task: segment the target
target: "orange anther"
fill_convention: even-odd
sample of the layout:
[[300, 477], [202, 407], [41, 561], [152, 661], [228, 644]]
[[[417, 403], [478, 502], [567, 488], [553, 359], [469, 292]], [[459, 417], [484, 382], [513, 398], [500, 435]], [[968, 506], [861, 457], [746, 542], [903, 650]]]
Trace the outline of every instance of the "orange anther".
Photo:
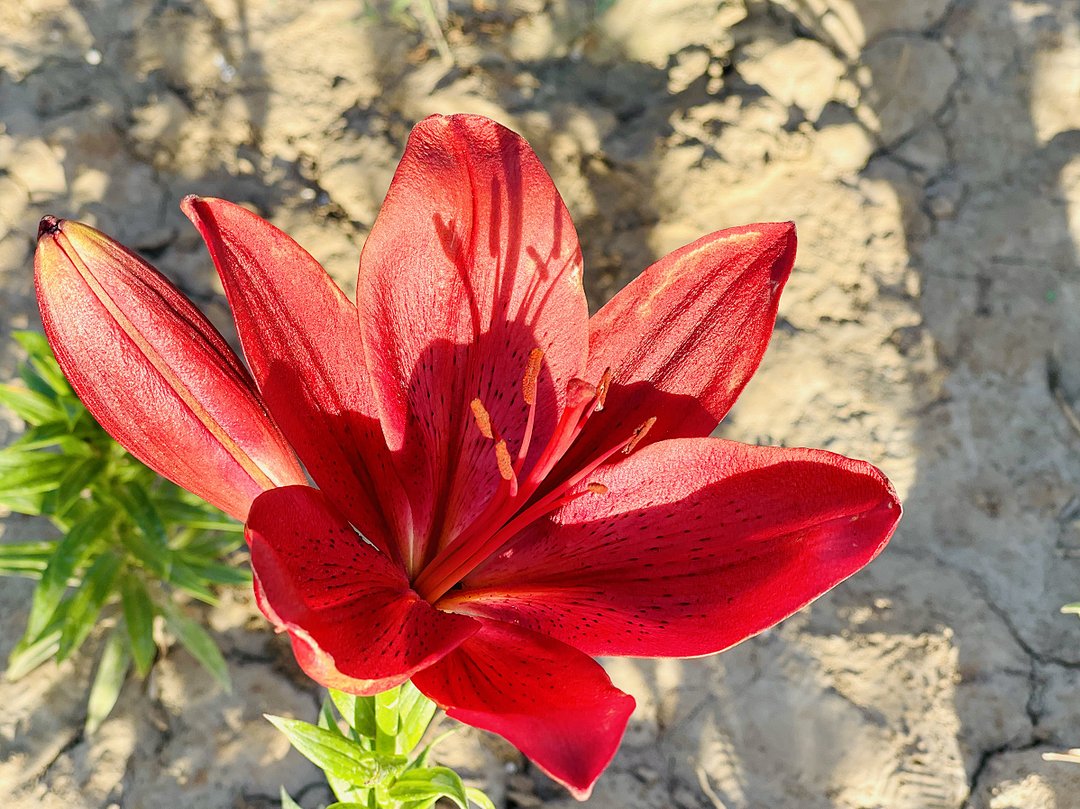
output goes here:
[[599, 411], [603, 410], [607, 394], [609, 390], [612, 379], [612, 371], [609, 366], [604, 372], [599, 383], [596, 388], [596, 395], [597, 403], [594, 410]]
[[646, 435], [656, 422], [656, 417], [651, 417], [635, 429], [633, 436], [622, 450], [623, 454], [629, 454], [640, 442]]
[[596, 494], [606, 494], [609, 488], [605, 485], [597, 482], [592, 482], [586, 485], [586, 489], [590, 492]]
[[477, 427], [485, 438], [490, 439], [494, 439], [494, 434], [490, 415], [479, 398], [474, 398], [470, 403], [470, 405]]
[[535, 404], [538, 378], [541, 368], [543, 357], [543, 351], [538, 348], [534, 348], [530, 353], [524, 376], [522, 382], [522, 392], [525, 403], [531, 406]]
[[500, 474], [504, 480], [511, 481], [514, 477], [513, 463], [506, 444], [505, 440], [500, 439], [495, 445], [496, 456]]

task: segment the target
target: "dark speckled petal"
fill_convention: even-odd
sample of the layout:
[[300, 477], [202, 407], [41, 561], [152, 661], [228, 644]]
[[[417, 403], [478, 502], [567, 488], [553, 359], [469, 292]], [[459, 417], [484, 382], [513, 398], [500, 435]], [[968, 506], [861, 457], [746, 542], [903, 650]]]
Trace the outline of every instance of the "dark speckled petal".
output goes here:
[[597, 472], [593, 479], [609, 488], [606, 494], [582, 497], [548, 519], [532, 524], [500, 554], [466, 578], [466, 588], [443, 599], [438, 606], [478, 616], [519, 623], [572, 645], [590, 655], [694, 656], [718, 652], [779, 622], [864, 566], [884, 547], [900, 516], [900, 506], [888, 481], [874, 466], [820, 450], [754, 447], [717, 439], [673, 439], [647, 447], [620, 463]]
[[470, 617], [440, 612], [414, 593], [402, 570], [364, 540], [328, 505], [321, 492], [307, 487], [293, 486], [272, 490], [257, 498], [248, 517], [247, 531], [259, 605], [270, 620], [290, 634], [299, 663], [312, 678], [325, 685], [359, 694], [374, 694], [400, 684], [421, 669], [446, 655], [479, 628], [479, 623]]

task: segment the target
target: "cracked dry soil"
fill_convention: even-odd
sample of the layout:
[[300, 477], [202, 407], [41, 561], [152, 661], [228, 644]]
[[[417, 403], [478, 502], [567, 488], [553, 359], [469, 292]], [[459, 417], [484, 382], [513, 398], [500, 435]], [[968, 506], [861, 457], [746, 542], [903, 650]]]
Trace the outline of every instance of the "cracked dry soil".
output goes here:
[[[1080, 745], [1080, 622], [1057, 609], [1080, 596], [1080, 440], [1067, 411], [1080, 402], [1080, 4], [1075, 0], [724, 0], [720, 1], [452, 0], [443, 30], [453, 63], [441, 60], [432, 34], [409, 20], [383, 17], [358, 0], [29, 0], [0, 5], [0, 378], [11, 378], [18, 358], [6, 333], [37, 325], [30, 270], [35, 223], [45, 212], [91, 221], [141, 251], [190, 293], [228, 334], [228, 316], [203, 247], [176, 207], [185, 193], [214, 194], [250, 204], [299, 239], [351, 291], [356, 260], [413, 122], [432, 112], [479, 111], [516, 128], [535, 146], [568, 202], [583, 243], [591, 303], [598, 306], [654, 258], [713, 229], [756, 220], [796, 220], [801, 249], [769, 354], [721, 432], [738, 440], [824, 447], [876, 462], [894, 479], [907, 509], [891, 548], [865, 571], [781, 626], [719, 657], [683, 661], [612, 661], [609, 671], [640, 703], [622, 748], [590, 804], [608, 809], [1078, 809], [1080, 766], [1042, 761], [1041, 753]], [[274, 807], [280, 783], [311, 808], [329, 800], [316, 772], [260, 716], [265, 711], [314, 718], [318, 695], [239, 592], [206, 614], [231, 663], [235, 693], [223, 695], [182, 651], [170, 652], [146, 683], [128, 682], [115, 713], [92, 739], [79, 733], [93, 650], [17, 683], [0, 682], [0, 805], [7, 807]], [[572, 807], [573, 801], [490, 736], [466, 732], [445, 754], [507, 807]], [[28, 583], [4, 579], [0, 587], [0, 656], [9, 653], [26, 619]], [[4, 539], [35, 537], [41, 526], [5, 516]], [[0, 424], [0, 440], [19, 428], [9, 420]]]

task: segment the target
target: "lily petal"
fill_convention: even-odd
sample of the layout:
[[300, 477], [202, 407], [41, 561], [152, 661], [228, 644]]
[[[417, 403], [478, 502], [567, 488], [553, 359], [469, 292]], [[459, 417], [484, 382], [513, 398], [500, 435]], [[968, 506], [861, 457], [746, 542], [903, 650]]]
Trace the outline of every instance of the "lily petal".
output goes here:
[[650, 444], [671, 437], [702, 437], [708, 435], [724, 417], [759, 365], [771, 335], [781, 292], [795, 260], [796, 232], [791, 222], [737, 227], [713, 233], [662, 258], [623, 289], [590, 319], [590, 354], [587, 379], [610, 367], [614, 375], [604, 412], [591, 421], [580, 444], [587, 446], [601, 432], [619, 434], [654, 416], [659, 417], [647, 440]]
[[456, 648], [481, 627], [469, 617], [439, 612], [412, 591], [402, 569], [363, 540], [343, 517], [334, 512], [321, 491], [306, 487], [287, 487], [264, 493], [252, 506], [246, 529], [259, 604], [269, 619], [290, 634], [299, 663], [312, 678], [325, 685], [361, 694], [373, 694], [395, 686]]
[[608, 494], [581, 497], [548, 520], [534, 522], [511, 545], [465, 580], [466, 587], [436, 605], [479, 617], [515, 622], [568, 643], [590, 655], [693, 656], [718, 652], [779, 622], [864, 566], [884, 548], [900, 516], [900, 506], [889, 483], [874, 466], [819, 450], [754, 447], [718, 439], [675, 439], [648, 446], [618, 464], [597, 471], [595, 481], [607, 487]]
[[408, 505], [385, 448], [366, 373], [355, 309], [321, 266], [290, 237], [260, 217], [235, 204], [218, 199], [186, 197], [181, 208], [202, 234], [223, 282], [245, 354], [265, 403], [316, 482], [372, 543], [396, 558], [398, 553], [394, 538], [408, 534]]
[[447, 541], [482, 509], [502, 481], [491, 442], [476, 428], [469, 402], [478, 397], [514, 453], [522, 440], [529, 410], [520, 392], [532, 349], [545, 352], [537, 395], [536, 429], [530, 456], [536, 457], [552, 431], [569, 380], [582, 372], [587, 341], [587, 307], [581, 283], [581, 257], [575, 229], [558, 193], [539, 160], [521, 137], [489, 120], [472, 115], [430, 116], [414, 128], [382, 209], [362, 252], [357, 295], [364, 345], [386, 437], [413, 498], [417, 559]]
[[412, 678], [416, 687], [446, 710], [448, 716], [503, 736], [555, 780], [563, 784], [580, 800], [586, 799], [599, 775], [615, 754], [636, 701], [613, 686], [605, 670], [591, 658], [564, 644], [525, 629], [500, 622], [485, 622], [481, 630], [444, 658]]
[[46, 217], [40, 226], [34, 273], [44, 328], [60, 366], [89, 411], [114, 438], [147, 466], [242, 521], [256, 495], [270, 487], [307, 482], [292, 452], [266, 412], [248, 373], [216, 329], [181, 293], [150, 265], [101, 232], [80, 223]]

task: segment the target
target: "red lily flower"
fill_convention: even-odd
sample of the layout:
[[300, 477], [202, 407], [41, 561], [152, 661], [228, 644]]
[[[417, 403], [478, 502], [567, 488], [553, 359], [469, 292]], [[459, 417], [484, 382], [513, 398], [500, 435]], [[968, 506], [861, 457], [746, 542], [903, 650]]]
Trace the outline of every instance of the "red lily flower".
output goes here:
[[875, 467], [819, 450], [752, 447], [709, 437], [760, 362], [773, 326], [778, 298], [794, 261], [795, 233], [791, 224], [759, 224], [714, 233], [658, 261], [590, 319], [581, 283], [581, 257], [573, 225], [548, 175], [522, 138], [478, 116], [433, 116], [416, 127], [361, 258], [355, 308], [309, 255], [286, 235], [245, 209], [220, 200], [187, 198], [182, 208], [202, 232], [223, 282], [260, 397], [319, 488], [286, 486], [259, 494], [246, 521], [258, 603], [272, 622], [289, 633], [299, 664], [320, 683], [357, 694], [372, 694], [410, 679], [452, 717], [503, 736], [583, 799], [615, 752], [635, 702], [613, 686], [594, 655], [689, 656], [718, 652], [780, 621], [859, 569], [881, 551], [901, 514], [893, 489]]

